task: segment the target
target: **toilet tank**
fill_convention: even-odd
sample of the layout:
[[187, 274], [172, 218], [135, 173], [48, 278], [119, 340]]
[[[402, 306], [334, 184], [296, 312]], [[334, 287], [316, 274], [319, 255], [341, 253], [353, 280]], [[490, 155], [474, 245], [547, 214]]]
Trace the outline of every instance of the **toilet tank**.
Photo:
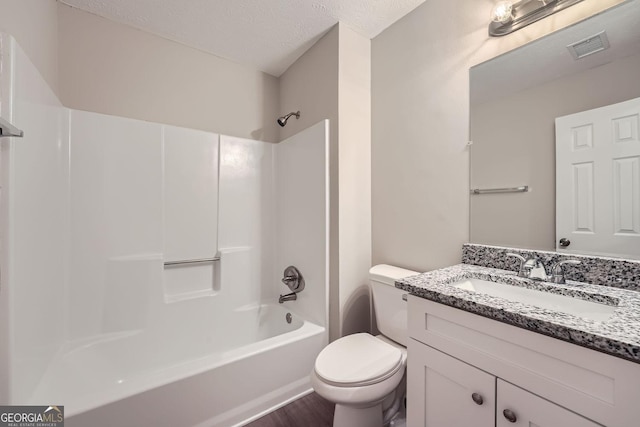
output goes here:
[[408, 292], [395, 288], [395, 281], [402, 278], [418, 274], [418, 272], [383, 264], [374, 266], [370, 270], [370, 284], [372, 292], [373, 303], [377, 327], [381, 334], [406, 347], [408, 342], [407, 309], [407, 302], [403, 300], [402, 296]]

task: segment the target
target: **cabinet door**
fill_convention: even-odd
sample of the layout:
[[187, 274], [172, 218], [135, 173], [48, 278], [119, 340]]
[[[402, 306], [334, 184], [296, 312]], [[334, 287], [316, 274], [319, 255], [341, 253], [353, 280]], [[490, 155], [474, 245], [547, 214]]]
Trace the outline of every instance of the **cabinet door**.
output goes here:
[[497, 383], [497, 427], [533, 426], [538, 427], [596, 427], [600, 425], [564, 408], [548, 401], [498, 378]]
[[408, 372], [407, 425], [414, 427], [468, 427], [495, 427], [495, 377], [410, 338], [408, 348]]

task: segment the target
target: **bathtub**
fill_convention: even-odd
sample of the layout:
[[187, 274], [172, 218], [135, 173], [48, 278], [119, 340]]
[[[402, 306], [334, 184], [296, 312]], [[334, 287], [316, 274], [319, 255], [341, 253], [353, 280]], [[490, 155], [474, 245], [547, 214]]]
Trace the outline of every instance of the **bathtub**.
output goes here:
[[215, 328], [194, 327], [203, 324], [197, 316], [192, 318], [192, 327], [172, 328], [166, 324], [143, 330], [118, 332], [67, 345], [54, 359], [36, 390], [30, 403], [65, 405], [66, 426], [90, 427], [174, 427], [191, 426], [206, 427], [242, 425], [310, 391], [308, 377], [317, 354], [328, 342], [325, 328], [304, 320], [291, 311], [291, 322], [286, 321], [288, 310], [282, 305], [263, 304], [233, 310], [218, 318]]

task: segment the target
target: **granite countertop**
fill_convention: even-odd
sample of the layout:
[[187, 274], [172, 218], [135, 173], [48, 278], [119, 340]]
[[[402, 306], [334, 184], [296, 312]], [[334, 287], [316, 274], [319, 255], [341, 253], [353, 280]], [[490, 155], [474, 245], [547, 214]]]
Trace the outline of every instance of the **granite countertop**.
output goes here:
[[[453, 266], [405, 278], [396, 282], [396, 287], [409, 292], [410, 294], [506, 323], [635, 362], [640, 364], [640, 292], [637, 291], [571, 281], [567, 280], [567, 285], [560, 285], [518, 277], [514, 272], [492, 268], [466, 264], [459, 264]], [[453, 287], [451, 284], [468, 278], [473, 278], [545, 291], [609, 305], [617, 306], [613, 314], [605, 321], [596, 321], [565, 313]]]

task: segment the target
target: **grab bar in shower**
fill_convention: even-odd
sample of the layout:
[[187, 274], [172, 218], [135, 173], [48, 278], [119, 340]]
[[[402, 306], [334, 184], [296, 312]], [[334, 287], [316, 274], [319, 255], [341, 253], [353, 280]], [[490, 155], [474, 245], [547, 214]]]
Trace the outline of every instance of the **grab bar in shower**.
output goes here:
[[503, 188], [480, 189], [471, 189], [470, 192], [472, 194], [482, 194], [503, 193], [507, 193], [528, 192], [530, 187], [526, 186], [519, 186], [521, 187]]
[[164, 266], [168, 266], [185, 265], [191, 264], [212, 263], [218, 261], [220, 261], [220, 257], [212, 257], [214, 258], [196, 259], [172, 261], [170, 261], [164, 262]]
[[4, 119], [0, 117], [0, 137], [23, 137], [24, 134], [22, 130], [19, 129]]

